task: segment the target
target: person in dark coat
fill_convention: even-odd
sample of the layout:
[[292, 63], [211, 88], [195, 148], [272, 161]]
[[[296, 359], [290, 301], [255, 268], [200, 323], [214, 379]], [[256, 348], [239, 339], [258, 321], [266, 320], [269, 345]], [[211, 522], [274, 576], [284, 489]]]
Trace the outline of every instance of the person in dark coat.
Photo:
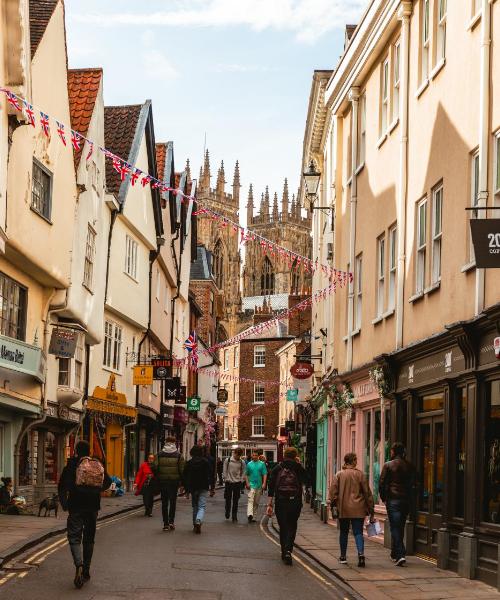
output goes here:
[[149, 454], [147, 459], [142, 463], [137, 472], [134, 483], [134, 491], [136, 496], [142, 494], [146, 517], [152, 517], [154, 497], [154, 488], [153, 490], [154, 474], [152, 469], [155, 459], [154, 454]]
[[290, 447], [284, 450], [284, 460], [272, 469], [268, 484], [268, 503], [267, 512], [268, 516], [272, 516], [274, 498], [275, 511], [280, 531], [281, 554], [283, 562], [288, 565], [292, 566], [292, 555], [297, 529], [297, 525], [302, 507], [302, 496], [303, 486], [307, 481], [306, 473], [303, 467], [297, 460], [297, 449]]
[[159, 483], [162, 505], [163, 531], [171, 531], [175, 530], [175, 520], [177, 497], [184, 470], [185, 462], [184, 458], [176, 447], [176, 439], [173, 435], [166, 438], [165, 444], [162, 450], [158, 455], [153, 465], [153, 470]]
[[222, 458], [218, 457], [217, 460], [216, 465], [218, 481], [219, 486], [222, 486], [224, 483], [223, 474], [224, 468], [224, 464]]
[[89, 489], [82, 490], [76, 486], [76, 474], [78, 465], [81, 459], [90, 455], [90, 446], [87, 441], [81, 440], [76, 444], [75, 455], [69, 459], [61, 474], [58, 486], [59, 500], [64, 511], [68, 511], [67, 526], [67, 536], [76, 571], [74, 581], [75, 587], [80, 588], [90, 579], [90, 570], [95, 538], [97, 516], [100, 509], [100, 492], [108, 489], [111, 485], [111, 479], [105, 470], [101, 488]]
[[215, 492], [215, 475], [214, 470], [207, 459], [203, 455], [203, 449], [199, 446], [193, 446], [190, 451], [191, 459], [186, 464], [183, 475], [183, 481], [187, 499], [191, 494], [193, 511], [193, 531], [200, 535], [206, 507], [207, 496], [210, 490], [210, 496], [213, 496]]

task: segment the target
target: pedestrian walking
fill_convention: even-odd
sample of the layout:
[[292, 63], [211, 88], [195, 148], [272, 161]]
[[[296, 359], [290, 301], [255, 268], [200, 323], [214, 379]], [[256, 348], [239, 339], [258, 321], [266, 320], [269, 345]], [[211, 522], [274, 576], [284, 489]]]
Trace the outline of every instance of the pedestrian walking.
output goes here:
[[90, 578], [90, 568], [94, 547], [97, 516], [100, 509], [100, 493], [110, 487], [111, 479], [98, 459], [90, 458], [90, 446], [87, 441], [81, 440], [76, 444], [74, 456], [69, 459], [61, 474], [58, 486], [59, 500], [64, 511], [68, 511], [67, 526], [67, 536], [75, 567], [74, 586], [80, 589]]
[[249, 523], [253, 522], [258, 510], [259, 502], [262, 495], [263, 489], [265, 489], [267, 481], [267, 470], [263, 462], [259, 460], [259, 455], [256, 451], [252, 453], [252, 460], [248, 462], [246, 470], [246, 488], [248, 491], [247, 516]]
[[217, 460], [216, 467], [218, 479], [218, 482], [219, 486], [223, 486], [224, 482], [223, 472], [224, 470], [224, 463], [222, 459], [223, 458], [218, 457]]
[[241, 494], [241, 485], [245, 482], [246, 466], [241, 457], [243, 450], [238, 448], [234, 450], [233, 455], [229, 457], [224, 461], [223, 468], [223, 475], [225, 483], [225, 489], [224, 493], [225, 501], [225, 515], [226, 519], [232, 518], [233, 523], [237, 521], [238, 506]]
[[269, 479], [268, 494], [269, 498], [267, 510], [268, 517], [272, 515], [274, 498], [274, 508], [279, 528], [282, 561], [288, 565], [292, 566], [292, 554], [297, 530], [297, 526], [302, 507], [302, 492], [307, 479], [305, 470], [297, 460], [297, 449], [290, 447], [284, 450], [284, 460], [273, 468]]
[[357, 457], [355, 453], [347, 453], [344, 458], [344, 464], [341, 471], [336, 474], [330, 488], [330, 500], [333, 514], [336, 510], [338, 514], [340, 535], [340, 556], [339, 561], [342, 565], [347, 563], [347, 549], [349, 529], [351, 526], [358, 553], [358, 567], [365, 567], [363, 527], [366, 516], [370, 515], [370, 522], [374, 522], [374, 504], [373, 495], [365, 475], [357, 468]]
[[215, 484], [214, 471], [207, 458], [203, 456], [203, 449], [199, 446], [193, 446], [190, 452], [191, 458], [186, 464], [183, 477], [187, 500], [191, 494], [193, 513], [193, 530], [196, 534], [200, 534], [206, 510], [207, 495], [213, 496], [215, 492]]
[[156, 458], [153, 465], [153, 471], [158, 481], [161, 496], [163, 527], [163, 531], [171, 531], [175, 530], [175, 519], [177, 498], [185, 466], [185, 461], [183, 457], [176, 447], [176, 437], [170, 436], [166, 438], [164, 446]]
[[406, 458], [406, 451], [403, 444], [397, 442], [392, 445], [390, 450], [391, 460], [384, 464], [379, 482], [379, 490], [380, 498], [386, 505], [391, 534], [391, 558], [397, 566], [403, 566], [406, 562], [406, 552], [404, 541], [405, 524], [410, 510], [410, 506], [415, 484], [415, 468]]
[[141, 495], [142, 493], [146, 517], [152, 517], [153, 504], [154, 498], [154, 478], [155, 480], [153, 469], [155, 458], [154, 454], [151, 453], [141, 465], [137, 472], [134, 483], [134, 489], [135, 495]]

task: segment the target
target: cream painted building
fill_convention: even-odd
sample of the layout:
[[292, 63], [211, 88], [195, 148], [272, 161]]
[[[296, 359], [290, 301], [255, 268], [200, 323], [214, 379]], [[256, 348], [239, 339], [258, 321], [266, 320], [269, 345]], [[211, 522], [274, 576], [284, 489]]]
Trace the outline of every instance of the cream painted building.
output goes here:
[[[500, 279], [498, 269], [477, 269], [469, 229], [470, 218], [496, 217], [500, 199], [500, 108], [497, 90], [500, 80], [500, 57], [496, 41], [499, 37], [500, 6], [497, 0], [467, 0], [463, 2], [375, 0], [369, 4], [332, 74], [318, 72], [314, 75], [304, 142], [303, 167], [313, 158], [322, 174], [316, 205], [331, 206], [331, 211], [313, 211], [314, 255], [354, 274], [352, 284], [336, 292], [332, 306], [313, 315], [313, 333], [327, 331], [326, 341], [316, 340], [316, 350], [330, 358], [314, 392], [330, 457], [324, 471], [327, 484], [345, 452], [355, 450], [375, 492], [378, 510], [383, 516], [385, 509], [378, 497], [378, 479], [391, 442], [403, 440], [419, 474], [417, 506], [408, 528], [408, 546], [414, 551], [437, 559], [439, 565], [496, 585], [499, 531], [496, 518], [498, 501], [495, 446], [500, 438], [500, 373], [492, 342], [498, 334]], [[353, 396], [355, 411], [350, 419], [344, 414], [336, 424], [333, 413], [342, 391]], [[324, 484], [317, 501], [327, 503]], [[330, 391], [327, 397], [320, 393], [324, 382]], [[491, 210], [465, 211], [470, 207], [487, 207]]]

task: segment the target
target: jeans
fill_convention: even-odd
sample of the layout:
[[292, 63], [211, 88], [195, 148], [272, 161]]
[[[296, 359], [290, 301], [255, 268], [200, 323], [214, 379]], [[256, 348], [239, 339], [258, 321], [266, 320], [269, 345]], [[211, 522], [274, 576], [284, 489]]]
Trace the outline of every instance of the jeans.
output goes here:
[[153, 493], [153, 489], [152, 485], [144, 485], [141, 492], [143, 497], [143, 502], [146, 514], [152, 514], [154, 497]]
[[164, 525], [169, 525], [174, 524], [175, 519], [176, 507], [179, 484], [179, 480], [173, 480], [162, 483], [160, 488], [162, 507], [162, 516]]
[[202, 524], [205, 514], [208, 490], [200, 490], [192, 492], [193, 523], [194, 524]]
[[[74, 563], [76, 567], [83, 565], [84, 569], [88, 571], [90, 567], [93, 551], [96, 530], [97, 512], [81, 511], [73, 511], [68, 514], [67, 523], [67, 536]], [[83, 538], [83, 559], [82, 556], [82, 536]]]
[[406, 551], [404, 544], [404, 534], [406, 521], [409, 513], [409, 506], [407, 501], [403, 500], [392, 499], [386, 502], [386, 506], [389, 520], [391, 536], [391, 558], [398, 560], [405, 557]]
[[226, 482], [224, 495], [225, 501], [225, 515], [227, 519], [231, 515], [233, 519], [237, 518], [238, 508], [241, 492], [241, 483]]
[[247, 516], [254, 516], [257, 512], [261, 495], [262, 495], [262, 488], [257, 489], [255, 488], [251, 488], [248, 493]]
[[282, 556], [286, 553], [293, 551], [297, 528], [298, 521], [302, 507], [301, 499], [282, 499], [276, 498], [275, 505], [275, 512], [279, 527], [280, 541]]
[[364, 545], [363, 528], [364, 518], [339, 518], [340, 533], [339, 537], [341, 556], [344, 557], [346, 556], [348, 541], [348, 537], [350, 525], [352, 526], [352, 531], [359, 556], [364, 554]]

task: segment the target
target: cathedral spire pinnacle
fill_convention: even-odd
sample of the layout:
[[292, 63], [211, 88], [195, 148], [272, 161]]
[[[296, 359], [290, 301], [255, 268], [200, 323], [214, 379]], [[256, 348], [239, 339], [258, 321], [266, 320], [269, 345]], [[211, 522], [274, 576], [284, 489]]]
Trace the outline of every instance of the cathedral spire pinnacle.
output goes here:
[[210, 190], [210, 176], [211, 178], [210, 169], [210, 163], [209, 152], [207, 148], [204, 155], [204, 160], [203, 169], [200, 170], [200, 187], [206, 190]]
[[272, 215], [273, 221], [277, 222], [279, 220], [278, 201], [278, 196], [276, 192], [275, 191], [273, 202], [273, 208]]
[[292, 194], [291, 209], [290, 214], [293, 218], [295, 216], [296, 208], [296, 199], [295, 194], [296, 193]]
[[266, 186], [265, 191], [261, 205], [261, 212], [263, 215], [263, 219], [266, 221], [270, 220], [269, 219], [269, 215], [270, 203], [269, 190], [268, 186]]
[[239, 163], [237, 159], [235, 166], [232, 186], [233, 190], [233, 201], [239, 206], [239, 202], [240, 186], [241, 188], [240, 181]]
[[187, 181], [191, 181], [191, 176], [190, 161], [187, 157], [185, 169]]
[[249, 187], [247, 206], [247, 226], [251, 225], [253, 221], [254, 202], [253, 191], [253, 187], [252, 182]]
[[218, 171], [217, 181], [216, 186], [216, 190], [219, 195], [223, 195], [226, 181], [225, 183], [225, 177], [224, 164], [222, 160], [221, 162], [221, 166]]
[[282, 218], [283, 220], [287, 218], [288, 216], [289, 194], [287, 177], [286, 179], [285, 177], [284, 184], [282, 200]]

